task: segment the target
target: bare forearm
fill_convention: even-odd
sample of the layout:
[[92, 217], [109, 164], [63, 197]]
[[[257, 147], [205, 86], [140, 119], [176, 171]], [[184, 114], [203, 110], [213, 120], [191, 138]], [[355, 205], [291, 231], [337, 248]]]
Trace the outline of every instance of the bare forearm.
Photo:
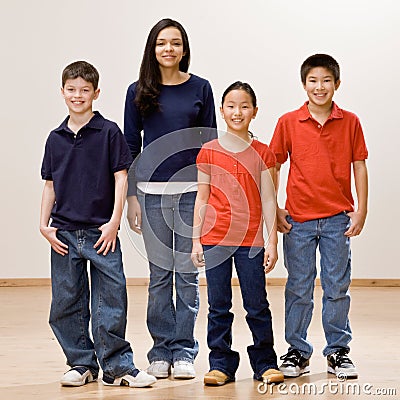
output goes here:
[[42, 195], [41, 207], [40, 220], [40, 227], [42, 228], [48, 226], [51, 215], [51, 213], [55, 203], [55, 194], [52, 181], [46, 181], [44, 187]]
[[354, 172], [355, 188], [356, 188], [358, 208], [357, 211], [362, 213], [366, 216], [368, 209], [368, 173], [365, 161], [356, 161], [353, 166]]
[[126, 201], [127, 189], [127, 170], [118, 171], [118, 172], [114, 174], [115, 178], [115, 196], [114, 207], [112, 215], [111, 220], [112, 221], [119, 225], [121, 220], [122, 215], [125, 201]]
[[264, 221], [268, 234], [268, 238], [267, 242], [270, 244], [277, 244], [277, 235], [276, 212], [276, 194], [275, 189], [277, 181], [276, 176], [276, 171], [274, 167], [262, 173], [261, 188], [261, 194], [262, 210]]
[[200, 241], [201, 234], [202, 228], [204, 221], [205, 214], [207, 202], [208, 201], [204, 198], [199, 198], [199, 194], [196, 198], [196, 200], [194, 209], [193, 222], [193, 242]]

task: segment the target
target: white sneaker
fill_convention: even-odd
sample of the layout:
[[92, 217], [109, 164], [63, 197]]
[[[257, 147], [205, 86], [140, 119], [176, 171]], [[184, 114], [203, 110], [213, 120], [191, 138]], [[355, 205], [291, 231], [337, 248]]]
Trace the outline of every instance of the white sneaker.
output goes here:
[[150, 386], [158, 380], [153, 376], [148, 374], [144, 371], [140, 371], [135, 377], [131, 375], [125, 375], [119, 378], [114, 378], [114, 379], [107, 377], [103, 376], [102, 381], [104, 385], [109, 386], [125, 386], [137, 388], [145, 387]]
[[91, 372], [87, 367], [80, 366], [72, 368], [64, 374], [60, 381], [62, 386], [81, 386], [94, 381], [98, 378], [93, 376]]
[[166, 361], [161, 360], [157, 361], [153, 361], [147, 369], [147, 373], [157, 378], [167, 378], [170, 374], [171, 368], [171, 364]]
[[195, 378], [196, 375], [193, 363], [187, 361], [181, 360], [175, 362], [173, 368], [174, 366], [173, 377], [179, 379], [190, 379]]

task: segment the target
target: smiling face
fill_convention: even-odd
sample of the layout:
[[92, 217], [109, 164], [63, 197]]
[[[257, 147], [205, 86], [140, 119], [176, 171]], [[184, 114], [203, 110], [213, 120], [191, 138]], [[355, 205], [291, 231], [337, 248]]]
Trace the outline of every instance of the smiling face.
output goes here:
[[100, 91], [99, 89], [95, 90], [92, 83], [87, 81], [80, 77], [73, 79], [66, 79], [64, 86], [61, 90], [63, 96], [70, 113], [83, 114], [87, 113], [92, 111], [92, 104], [95, 99], [97, 99]]
[[250, 122], [257, 115], [258, 108], [253, 106], [253, 101], [251, 95], [244, 90], [237, 89], [239, 90], [233, 90], [226, 94], [222, 107], [220, 108], [221, 114], [227, 125], [227, 129], [229, 132], [243, 135], [247, 135]]
[[333, 73], [329, 69], [322, 67], [315, 67], [310, 70], [306, 77], [306, 81], [303, 85], [309, 99], [310, 103], [314, 106], [323, 108], [331, 106], [332, 100], [335, 90], [337, 90], [340, 84], [340, 80], [335, 81]]
[[183, 46], [183, 42], [181, 33], [178, 28], [172, 27], [168, 27], [162, 30], [161, 30], [157, 37], [155, 48], [155, 52], [156, 58], [159, 64], [160, 68], [168, 68], [179, 69], [179, 64], [185, 54]]

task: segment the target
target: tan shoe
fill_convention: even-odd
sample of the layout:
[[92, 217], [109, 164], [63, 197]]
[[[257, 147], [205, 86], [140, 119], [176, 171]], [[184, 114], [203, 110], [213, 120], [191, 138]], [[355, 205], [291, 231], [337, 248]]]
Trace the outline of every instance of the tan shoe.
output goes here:
[[204, 379], [204, 384], [207, 385], [220, 386], [225, 384], [234, 380], [234, 379], [229, 378], [226, 374], [220, 371], [216, 370], [212, 370], [205, 374]]
[[262, 378], [263, 382], [270, 383], [282, 383], [284, 380], [284, 376], [282, 372], [278, 370], [274, 369], [269, 369], [262, 374]]

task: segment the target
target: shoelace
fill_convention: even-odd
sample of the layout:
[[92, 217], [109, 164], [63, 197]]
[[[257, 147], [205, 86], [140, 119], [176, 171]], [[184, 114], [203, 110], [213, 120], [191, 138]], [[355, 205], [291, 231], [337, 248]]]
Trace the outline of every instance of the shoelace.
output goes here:
[[337, 364], [352, 364], [352, 362], [348, 356], [347, 352], [341, 351], [340, 351], [336, 353], [336, 360]]
[[289, 362], [293, 363], [299, 361], [301, 356], [298, 352], [292, 351], [280, 357], [281, 360], [285, 360], [285, 362]]

